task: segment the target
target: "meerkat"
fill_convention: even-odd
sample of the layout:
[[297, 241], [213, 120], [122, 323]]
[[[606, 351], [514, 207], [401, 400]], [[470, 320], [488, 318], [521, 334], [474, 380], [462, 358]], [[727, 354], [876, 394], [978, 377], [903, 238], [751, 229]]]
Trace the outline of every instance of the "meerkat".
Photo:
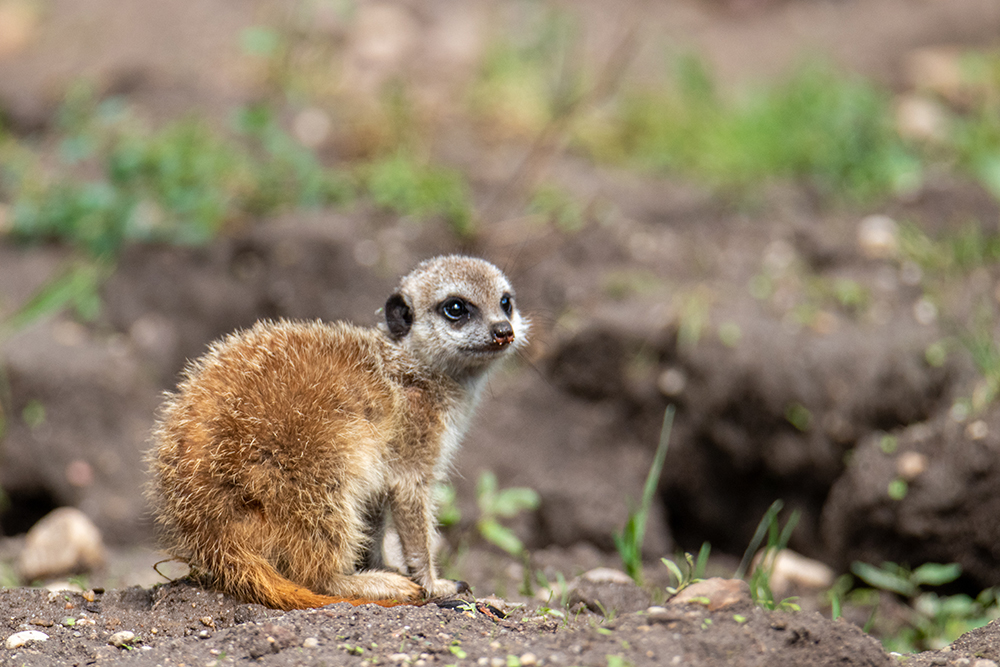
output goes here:
[[[204, 356], [188, 364], [175, 393], [168, 394], [154, 430], [149, 495], [166, 549], [221, 590], [245, 601], [285, 610], [318, 607], [337, 602], [392, 604], [417, 603], [462, 592], [463, 583], [438, 578], [431, 546], [436, 530], [433, 495], [467, 428], [489, 369], [524, 345], [530, 322], [518, 312], [511, 283], [497, 267], [481, 259], [451, 255], [425, 261], [404, 277], [384, 305], [384, 323], [367, 329], [346, 323], [264, 321], [213, 343]], [[381, 545], [388, 515], [399, 535], [406, 575], [385, 568]]]

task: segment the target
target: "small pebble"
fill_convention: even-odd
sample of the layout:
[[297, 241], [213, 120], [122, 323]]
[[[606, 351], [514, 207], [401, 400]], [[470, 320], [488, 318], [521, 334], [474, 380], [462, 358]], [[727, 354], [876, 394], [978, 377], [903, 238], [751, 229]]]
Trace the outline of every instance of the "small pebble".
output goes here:
[[898, 224], [890, 217], [883, 215], [871, 215], [862, 220], [857, 229], [857, 241], [864, 255], [874, 259], [882, 259], [894, 256], [897, 252], [899, 243], [898, 236]]
[[898, 458], [896, 464], [897, 474], [907, 482], [911, 482], [915, 480], [929, 468], [929, 460], [927, 456], [921, 453], [912, 451], [902, 452]]
[[14, 649], [22, 647], [31, 642], [41, 642], [46, 641], [49, 637], [44, 632], [33, 631], [24, 631], [13, 634], [8, 637], [5, 643], [6, 649]]
[[395, 653], [388, 656], [388, 659], [390, 662], [397, 663], [407, 662], [409, 659], [409, 655], [405, 653]]
[[668, 368], [660, 374], [657, 380], [657, 387], [664, 396], [671, 397], [675, 397], [682, 394], [687, 384], [687, 378], [685, 373], [678, 368]]
[[[776, 596], [784, 597], [797, 587], [818, 590], [828, 589], [834, 583], [835, 573], [825, 564], [801, 555], [788, 549], [783, 549], [774, 554], [767, 554], [773, 557], [771, 564], [772, 571], [770, 585]], [[767, 555], [762, 551], [755, 560], [755, 568]]]
[[989, 428], [986, 422], [982, 420], [976, 420], [968, 425], [965, 431], [967, 437], [972, 440], [981, 440], [985, 438], [989, 435]]
[[612, 568], [602, 567], [598, 567], [588, 571], [582, 575], [582, 578], [590, 582], [597, 583], [613, 583], [625, 585], [629, 585], [634, 582], [626, 573]]
[[520, 663], [522, 667], [534, 667], [538, 662], [536, 655], [530, 652], [522, 654], [520, 658]]
[[938, 309], [931, 301], [925, 298], [922, 298], [917, 300], [913, 306], [913, 314], [916, 321], [921, 325], [928, 326], [934, 323], [938, 318]]
[[120, 631], [115, 633], [109, 638], [108, 643], [113, 646], [121, 648], [131, 644], [136, 640], [136, 635], [130, 631]]
[[307, 637], [303, 642], [303, 648], [309, 649], [318, 648], [319, 644], [318, 638], [314, 637]]
[[[711, 611], [722, 609], [744, 602], [750, 602], [750, 593], [748, 584], [742, 580], [713, 577], [699, 581], [688, 586], [671, 598], [669, 604], [672, 605], [692, 603], [703, 604]], [[650, 613], [650, 619], [657, 618]]]

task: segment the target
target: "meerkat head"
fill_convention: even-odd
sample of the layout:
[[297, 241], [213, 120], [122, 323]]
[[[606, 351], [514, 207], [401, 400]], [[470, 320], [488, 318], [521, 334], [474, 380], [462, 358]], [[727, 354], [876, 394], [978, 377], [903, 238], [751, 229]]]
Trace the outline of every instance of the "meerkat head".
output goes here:
[[385, 324], [389, 337], [405, 348], [422, 363], [459, 379], [478, 377], [496, 360], [525, 344], [529, 323], [518, 311], [512, 286], [504, 274], [494, 265], [484, 260], [464, 256], [450, 255], [424, 261], [402, 279], [397, 289], [385, 303]]

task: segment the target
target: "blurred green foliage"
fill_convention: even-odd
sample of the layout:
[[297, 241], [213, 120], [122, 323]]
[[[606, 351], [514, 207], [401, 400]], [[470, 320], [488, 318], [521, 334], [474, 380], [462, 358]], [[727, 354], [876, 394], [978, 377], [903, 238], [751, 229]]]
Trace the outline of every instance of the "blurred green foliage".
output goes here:
[[459, 236], [473, 232], [473, 210], [468, 185], [460, 173], [417, 160], [403, 151], [347, 169], [328, 168], [283, 129], [270, 109], [261, 106], [238, 109], [231, 128], [215, 128], [196, 118], [177, 120], [153, 131], [142, 126], [114, 99], [98, 103], [86, 94], [71, 95], [60, 113], [58, 162], [52, 167], [38, 153], [8, 137], [0, 146], [0, 157], [8, 157], [0, 179], [3, 194], [11, 203], [10, 236], [19, 241], [62, 241], [95, 257], [113, 258], [128, 241], [194, 245], [207, 243], [228, 228], [289, 208], [345, 205], [359, 194], [370, 196], [376, 206], [420, 219], [441, 215]]
[[434, 215], [441, 215], [459, 237], [469, 237], [474, 231], [473, 207], [468, 184], [458, 171], [421, 162], [404, 150], [386, 157], [376, 159], [359, 168], [360, 181], [365, 191], [376, 205], [400, 214], [422, 219]]
[[514, 517], [524, 511], [532, 511], [538, 508], [541, 497], [532, 489], [525, 487], [513, 487], [500, 489], [495, 474], [490, 471], [483, 471], [477, 481], [476, 496], [479, 512], [476, 527], [480, 535], [489, 542], [499, 547], [514, 557], [524, 553], [524, 545], [511, 529], [503, 525], [499, 520]]
[[228, 226], [253, 216], [270, 214], [285, 207], [326, 205], [348, 201], [352, 194], [350, 181], [344, 174], [323, 168], [312, 154], [281, 130], [270, 112], [263, 107], [240, 109], [232, 131], [221, 131], [198, 119], [177, 120], [153, 131], [139, 125], [115, 99], [99, 103], [85, 93], [71, 93], [59, 115], [60, 144], [58, 165], [44, 165], [41, 157], [26, 157], [24, 147], [4, 144], [2, 151], [19, 155], [3, 173], [3, 190], [11, 202], [10, 234], [21, 241], [60, 240], [97, 257], [113, 257], [127, 241], [203, 245]]
[[[986, 624], [1000, 616], [996, 587], [986, 589], [974, 598], [965, 594], [943, 594], [925, 589], [943, 586], [954, 582], [961, 576], [962, 567], [955, 563], [945, 564], [927, 563], [913, 569], [890, 562], [883, 563], [880, 567], [861, 562], [854, 562], [850, 571], [870, 588], [860, 587], [846, 593], [848, 600], [860, 605], [873, 607], [869, 624], [878, 629], [880, 624], [885, 625], [889, 632], [881, 639], [887, 649], [901, 653], [913, 653], [945, 647], [963, 634]], [[898, 614], [892, 614], [892, 618], [881, 619], [879, 615], [879, 590], [900, 597], [907, 602], [906, 613], [901, 623]], [[849, 581], [840, 583], [830, 594], [840, 596], [851, 585]]]
[[657, 90], [635, 90], [621, 95], [615, 108], [599, 123], [587, 127], [588, 134], [578, 133], [575, 140], [595, 157], [651, 169], [676, 171], [723, 189], [741, 191], [779, 177], [806, 180], [826, 195], [862, 200], [907, 189], [918, 182], [921, 166], [917, 153], [899, 138], [894, 129], [890, 95], [868, 82], [816, 64], [803, 67], [785, 81], [758, 90], [737, 101], [724, 99], [717, 91], [713, 79], [698, 59], [687, 58], [679, 60], [674, 87]]

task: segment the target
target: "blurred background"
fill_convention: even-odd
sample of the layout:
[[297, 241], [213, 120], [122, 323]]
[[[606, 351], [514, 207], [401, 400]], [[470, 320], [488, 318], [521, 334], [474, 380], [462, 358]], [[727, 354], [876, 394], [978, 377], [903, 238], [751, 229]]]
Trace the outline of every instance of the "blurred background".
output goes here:
[[[772, 546], [786, 546], [825, 568], [818, 584], [798, 579], [814, 608], [829, 610], [842, 597], [858, 605], [861, 624], [887, 589], [896, 607], [909, 608], [928, 585], [946, 583], [941, 596], [967, 596], [964, 623], [998, 615], [991, 588], [1000, 578], [1000, 348], [997, 343], [1000, 282], [1000, 5], [990, 0], [654, 0], [628, 2], [517, 0], [199, 0], [123, 3], [110, 0], [0, 0], [0, 584], [20, 585], [75, 573], [83, 586], [157, 583], [155, 536], [142, 494], [149, 434], [159, 402], [185, 364], [218, 336], [264, 317], [346, 319], [368, 326], [398, 277], [423, 258], [448, 251], [480, 254], [506, 269], [533, 324], [533, 345], [523, 359], [494, 376], [443, 500], [443, 560], [450, 575], [470, 580], [479, 594], [534, 595], [600, 564], [670, 583], [659, 557], [710, 550], [712, 567], [729, 575], [763, 543], [754, 534], [770, 524]], [[67, 562], [53, 567], [25, 535], [43, 517], [59, 507], [76, 507], [55, 543]], [[90, 546], [70, 547], [68, 535], [90, 536]], [[662, 428], [668, 405], [677, 409], [670, 433]], [[907, 621], [885, 615], [890, 634]]]

